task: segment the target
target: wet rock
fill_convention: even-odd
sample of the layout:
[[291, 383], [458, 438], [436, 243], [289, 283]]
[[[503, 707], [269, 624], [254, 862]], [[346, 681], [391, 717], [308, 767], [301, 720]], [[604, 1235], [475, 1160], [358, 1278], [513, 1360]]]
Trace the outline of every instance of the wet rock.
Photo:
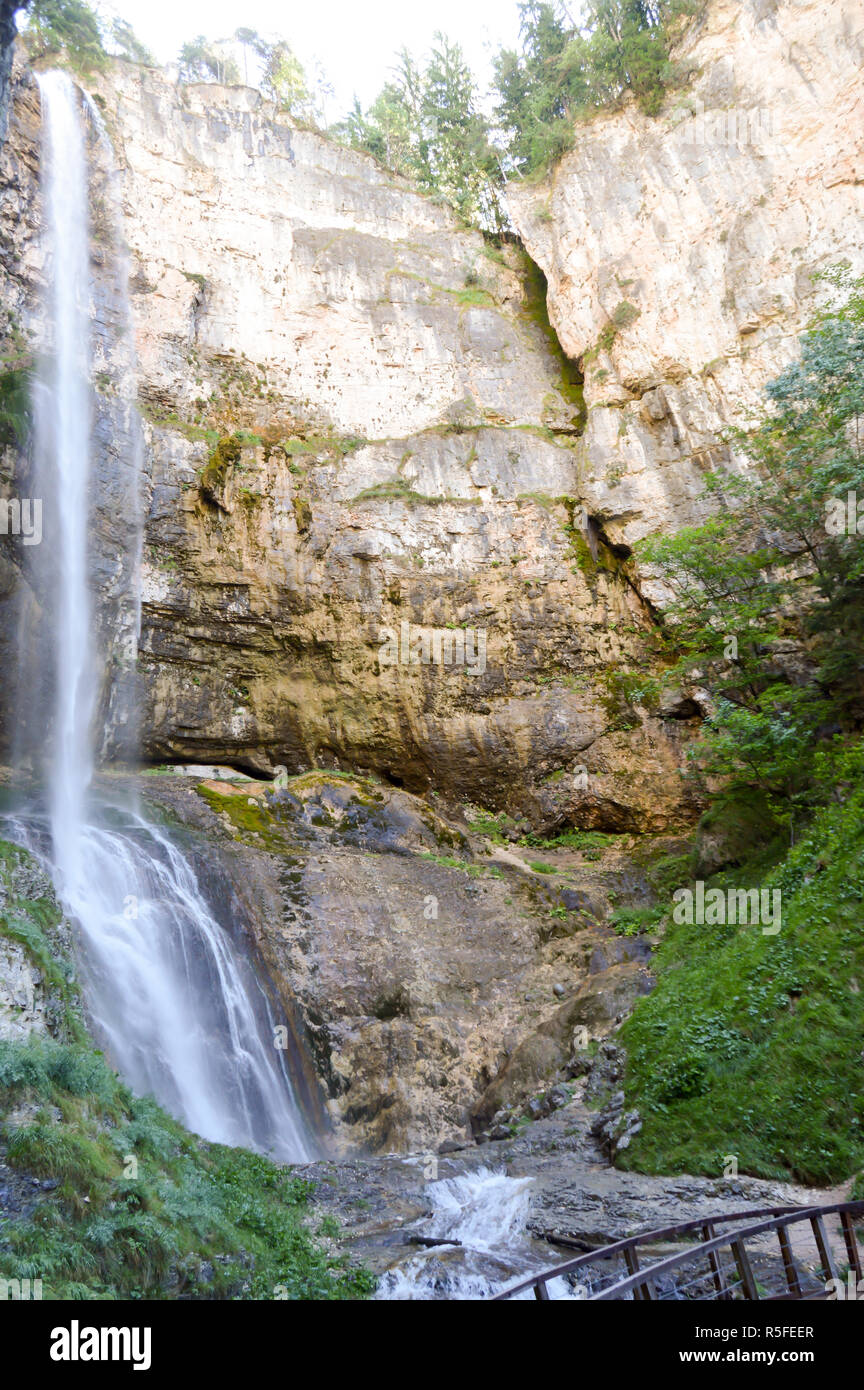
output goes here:
[[591, 1132], [605, 1150], [610, 1162], [614, 1162], [616, 1155], [627, 1148], [642, 1128], [642, 1122], [637, 1110], [624, 1111], [625, 1096], [623, 1091], [617, 1091], [599, 1113], [591, 1127]]
[[473, 1124], [484, 1129], [489, 1118], [505, 1103], [514, 1103], [538, 1091], [539, 1087], [564, 1075], [571, 1056], [574, 1029], [578, 1026], [590, 1036], [605, 1036], [614, 1029], [618, 1018], [627, 1014], [646, 986], [640, 966], [633, 962], [625, 962], [586, 979], [577, 990], [573, 998], [561, 1006], [534, 1032], [519, 1043], [473, 1110]]

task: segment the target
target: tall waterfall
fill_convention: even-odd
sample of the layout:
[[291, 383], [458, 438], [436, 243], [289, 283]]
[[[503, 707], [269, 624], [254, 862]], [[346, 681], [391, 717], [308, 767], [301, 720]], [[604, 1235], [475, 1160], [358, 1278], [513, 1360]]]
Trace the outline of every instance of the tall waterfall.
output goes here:
[[[287, 1161], [309, 1158], [311, 1146], [277, 1039], [269, 1001], [251, 966], [208, 905], [190, 861], [166, 832], [152, 825], [135, 805], [111, 805], [91, 794], [93, 730], [99, 672], [92, 631], [95, 601], [88, 574], [94, 478], [91, 467], [91, 344], [87, 149], [79, 93], [67, 75], [55, 72], [39, 76], [43, 115], [43, 176], [47, 349], [35, 396], [36, 446], [52, 531], [42, 564], [42, 596], [53, 625], [47, 658], [54, 705], [49, 787], [50, 851], [39, 816], [19, 817], [13, 831], [38, 851], [50, 855], [58, 892], [78, 930], [86, 1003], [92, 1027], [113, 1063], [137, 1092], [149, 1092], [192, 1129], [213, 1140], [265, 1150]], [[127, 303], [121, 317], [132, 323]], [[137, 563], [137, 554], [120, 558]]]
[[43, 168], [45, 239], [49, 257], [47, 317], [54, 334], [36, 401], [37, 448], [54, 489], [57, 552], [50, 557], [55, 584], [52, 607], [56, 661], [54, 673], [55, 728], [50, 804], [54, 860], [63, 893], [78, 895], [83, 864], [79, 846], [85, 796], [91, 775], [91, 731], [94, 691], [89, 592], [87, 572], [91, 405], [89, 379], [89, 326], [88, 183], [84, 137], [73, 85], [66, 73], [51, 72], [38, 77], [44, 115]]

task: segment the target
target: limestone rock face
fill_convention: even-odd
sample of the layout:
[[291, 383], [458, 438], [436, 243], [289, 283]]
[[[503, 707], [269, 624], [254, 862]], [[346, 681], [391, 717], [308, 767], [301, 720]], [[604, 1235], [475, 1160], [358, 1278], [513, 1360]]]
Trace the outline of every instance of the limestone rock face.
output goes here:
[[[654, 120], [632, 107], [594, 119], [547, 182], [510, 189], [510, 210], [533, 259], [495, 247], [370, 159], [292, 125], [248, 89], [174, 85], [162, 74], [117, 62], [97, 78], [90, 98], [96, 410], [94, 573], [109, 670], [122, 669], [128, 647], [128, 447], [121, 289], [130, 286], [147, 477], [140, 656], [141, 736], [149, 758], [228, 762], [255, 770], [354, 766], [416, 791], [430, 789], [532, 817], [535, 824], [663, 831], [693, 812], [677, 770], [700, 713], [685, 691], [680, 710], [649, 718], [617, 672], [651, 667], [662, 588], [629, 554], [635, 539], [703, 516], [704, 470], [742, 467], [721, 438], [793, 353], [796, 335], [820, 298], [811, 273], [845, 258], [862, 267], [861, 0], [715, 0], [679, 58], [695, 76]], [[26, 67], [14, 72], [8, 137], [0, 157], [0, 287], [19, 331], [36, 350], [44, 338], [39, 305], [38, 96]], [[22, 555], [2, 537], [0, 643], [11, 643], [22, 600], [39, 609]], [[6, 450], [3, 487], [25, 489], [27, 460]], [[107, 703], [108, 753], [122, 744], [123, 713]], [[118, 207], [129, 257], [120, 253], [110, 226]]]
[[[562, 354], [547, 322], [543, 278], [515, 247], [500, 251], [370, 159], [289, 124], [250, 90], [175, 86], [161, 74], [119, 63], [96, 79], [90, 107], [98, 414], [94, 490], [102, 499], [94, 540], [106, 649], [128, 510], [114, 484], [122, 442], [123, 363], [110, 350], [121, 317], [117, 278], [124, 265], [131, 291], [147, 472], [140, 656], [141, 736], [150, 758], [229, 762], [252, 769], [355, 766], [420, 792], [430, 786], [498, 808], [528, 808], [539, 821], [661, 830], [691, 813], [678, 774], [687, 727], [633, 710], [614, 681], [619, 664], [646, 665], [654, 642], [653, 614], [639, 592], [624, 548], [612, 548], [581, 507], [579, 436], [584, 420], [579, 372]], [[27, 70], [19, 67], [4, 162], [5, 202], [0, 205], [3, 274], [24, 331], [39, 344], [42, 256], [38, 238], [38, 98]], [[122, 258], [111, 240], [110, 213], [119, 204], [128, 251]], [[21, 597], [20, 557], [15, 555], [8, 609]]]
[[660, 118], [644, 117], [635, 106], [593, 120], [579, 131], [575, 146], [545, 182], [512, 188], [508, 204], [526, 245], [548, 277], [550, 316], [566, 352], [584, 363], [588, 423], [583, 441], [582, 491], [590, 510], [604, 518], [610, 537], [630, 542], [656, 529], [676, 528], [702, 515], [703, 470], [738, 466], [719, 438], [724, 425], [743, 422], [765, 385], [791, 359], [798, 334], [823, 298], [812, 274], [847, 259], [859, 274], [864, 266], [864, 92], [861, 85], [864, 15], [862, 0], [714, 0], [677, 58], [695, 80], [669, 100]]
[[442, 1142], [469, 1142], [502, 1104], [520, 1103], [543, 1088], [567, 1064], [576, 1034], [584, 1047], [607, 1036], [649, 985], [646, 946], [619, 939], [605, 920], [613, 898], [644, 896], [647, 887], [624, 853], [595, 866], [576, 857], [547, 876], [530, 870], [530, 851], [500, 856], [427, 800], [377, 782], [316, 772], [290, 778], [286, 789], [270, 791], [267, 784], [208, 780], [196, 786], [189, 777], [144, 776], [142, 791], [207, 838], [195, 842], [202, 883], [224, 877], [277, 996], [275, 1003], [315, 1066], [324, 1109], [310, 1109], [314, 1123], [327, 1117], [332, 1149], [380, 1152], [436, 1150]]

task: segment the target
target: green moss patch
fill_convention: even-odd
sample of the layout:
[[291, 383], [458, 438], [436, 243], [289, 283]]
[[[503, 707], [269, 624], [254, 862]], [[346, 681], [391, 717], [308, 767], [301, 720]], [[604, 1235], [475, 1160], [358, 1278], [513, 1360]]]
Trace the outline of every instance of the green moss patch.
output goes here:
[[[626, 1083], [627, 1104], [639, 1107], [645, 1127], [622, 1158], [626, 1165], [648, 1172], [722, 1174], [726, 1155], [736, 1155], [740, 1172], [817, 1184], [839, 1182], [864, 1166], [864, 992], [864, 930], [864, 788], [858, 786], [843, 804], [833, 804], [818, 813], [802, 840], [762, 880], [761, 886], [782, 891], [782, 926], [778, 935], [764, 935], [759, 926], [670, 925], [656, 959], [657, 988], [639, 1004], [621, 1032], [629, 1055]], [[721, 886], [753, 887], [760, 880], [742, 868]]]

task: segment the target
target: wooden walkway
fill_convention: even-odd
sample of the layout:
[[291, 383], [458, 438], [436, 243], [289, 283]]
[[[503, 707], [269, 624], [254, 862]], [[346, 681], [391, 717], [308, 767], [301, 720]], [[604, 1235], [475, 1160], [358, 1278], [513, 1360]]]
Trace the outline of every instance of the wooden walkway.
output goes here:
[[[499, 1302], [530, 1291], [541, 1302], [559, 1296], [594, 1301], [619, 1300], [752, 1300], [854, 1298], [864, 1275], [856, 1226], [864, 1222], [864, 1200], [824, 1206], [784, 1206], [729, 1212], [643, 1233], [588, 1252], [519, 1280], [492, 1297]], [[559, 1279], [565, 1282], [550, 1293], [550, 1285]], [[864, 1281], [858, 1295], [864, 1300]]]

